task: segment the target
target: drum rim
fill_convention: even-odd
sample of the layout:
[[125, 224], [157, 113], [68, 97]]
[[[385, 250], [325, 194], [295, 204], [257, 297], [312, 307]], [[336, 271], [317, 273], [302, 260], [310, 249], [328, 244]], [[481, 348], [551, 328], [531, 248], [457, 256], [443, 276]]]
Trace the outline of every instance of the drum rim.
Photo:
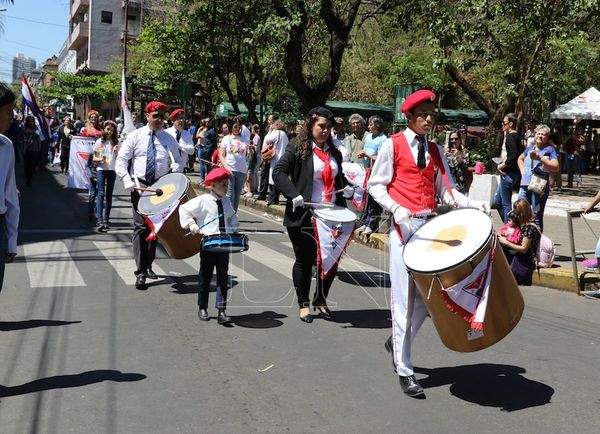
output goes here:
[[[404, 254], [406, 243], [403, 247], [402, 258], [406, 268], [411, 272], [416, 273], [423, 275], [429, 275], [433, 276], [453, 270], [458, 268], [462, 266], [465, 262], [469, 262], [476, 256], [480, 254], [490, 241], [495, 235], [495, 231], [492, 224], [490, 232], [484, 243], [472, 254], [459, 264], [456, 264], [445, 268], [432, 271], [420, 271], [415, 269], [408, 266], [404, 260]], [[407, 242], [407, 244], [414, 235], [413, 233]]]
[[[311, 212], [314, 217], [325, 221], [337, 223], [348, 223], [355, 222], [358, 218], [357, 214], [353, 211], [346, 207], [336, 205], [335, 207], [329, 207], [311, 208]], [[320, 216], [315, 212], [318, 211], [333, 210], [331, 209], [338, 210], [344, 210], [345, 212], [349, 212], [353, 214], [355, 220], [348, 221], [344, 221], [334, 220]]]
[[[149, 198], [154, 193], [148, 192], [143, 192], [140, 197], [138, 204], [138, 212], [143, 215], [147, 216], [161, 212], [168, 208], [168, 206], [161, 209], [153, 210], [150, 214], [140, 209], [139, 201], [140, 203], [143, 198]], [[185, 188], [180, 196], [175, 200], [179, 201], [186, 195], [190, 185], [190, 181], [188, 177], [180, 173], [168, 173], [160, 178], [159, 180], [164, 178], [170, 175], [181, 175], [186, 181]], [[152, 188], [152, 185], [148, 186]], [[171, 203], [169, 206], [173, 204]]]

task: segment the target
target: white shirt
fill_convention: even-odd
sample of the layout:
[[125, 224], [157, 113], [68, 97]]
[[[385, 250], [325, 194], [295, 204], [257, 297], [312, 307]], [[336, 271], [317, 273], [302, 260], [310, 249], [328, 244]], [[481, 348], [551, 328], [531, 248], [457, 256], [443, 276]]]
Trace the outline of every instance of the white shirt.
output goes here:
[[336, 138], [333, 138], [333, 142], [336, 147], [340, 152], [342, 156], [342, 161], [345, 162], [349, 162], [350, 160], [351, 155], [346, 148], [343, 142]]
[[[387, 192], [387, 186], [392, 180], [394, 173], [394, 149], [392, 137], [384, 141], [373, 166], [370, 177], [367, 184], [368, 193], [383, 207], [390, 212], [397, 204]], [[469, 199], [465, 196], [456, 190], [453, 179], [441, 146], [429, 143], [428, 146], [438, 146], [438, 151], [441, 158], [452, 189], [452, 196], [447, 188], [440, 171], [436, 168], [434, 181], [435, 191], [441, 198], [443, 203], [448, 204], [454, 204], [453, 195], [459, 207], [469, 207]], [[416, 138], [416, 134], [408, 128], [403, 132], [409, 144], [411, 153], [416, 164], [418, 156], [418, 142]], [[425, 154], [427, 164], [431, 158], [427, 148]]]
[[236, 136], [229, 134], [222, 139], [220, 147], [225, 150], [225, 159], [228, 166], [232, 171], [243, 173], [247, 173], [247, 159], [246, 161], [248, 146], [249, 143], [243, 135]]
[[251, 132], [249, 128], [244, 124], [242, 124], [241, 129], [241, 135], [245, 140], [248, 144], [250, 142]]
[[[324, 202], [324, 198], [323, 194], [325, 190], [325, 185], [323, 179], [323, 172], [325, 164], [316, 154], [314, 151], [316, 145], [313, 141], [312, 145], [313, 153], [313, 185], [311, 198], [311, 202], [320, 203]], [[337, 162], [331, 153], [329, 160], [332, 171], [332, 175], [335, 180], [339, 169]], [[327, 152], [329, 149], [329, 145], [326, 143], [322, 151]], [[332, 195], [332, 201], [335, 197], [335, 194]]]
[[[186, 129], [182, 129], [180, 133], [180, 137], [178, 145], [181, 155], [184, 153], [188, 155], [194, 155], [195, 149], [192, 136]], [[171, 135], [175, 140], [177, 136], [177, 129], [173, 126], [164, 130]]]
[[[146, 168], [147, 150], [151, 129], [147, 126], [131, 131], [120, 147], [116, 161], [115, 168], [117, 175], [125, 182], [131, 182], [133, 177], [145, 179]], [[181, 172], [183, 166], [179, 152], [178, 145], [174, 138], [169, 134], [163, 130], [159, 130], [154, 133], [154, 142], [156, 150], [155, 180], [165, 175], [171, 169], [175, 172]], [[133, 161], [129, 172], [128, 167], [129, 161]]]
[[[19, 201], [17, 191], [15, 173], [15, 160], [13, 144], [6, 136], [0, 134], [0, 213], [5, 215], [8, 246], [8, 253], [17, 253], [17, 237], [20, 209]], [[5, 258], [0, 258], [1, 261]]]
[[105, 141], [100, 138], [96, 141], [94, 145], [93, 152], [99, 157], [104, 158], [103, 162], [98, 163], [97, 170], [115, 170], [115, 166], [118, 149], [117, 146], [117, 152], [113, 151], [114, 147], [111, 140]]
[[[191, 224], [196, 223], [200, 228], [203, 235], [214, 235], [220, 233], [219, 226], [217, 198], [220, 198], [213, 192], [203, 194], [192, 199], [179, 207], [179, 212], [180, 224], [182, 228], [188, 228]], [[223, 211], [225, 222], [226, 233], [235, 233], [239, 226], [239, 221], [228, 197], [225, 196], [221, 198], [223, 207]]]

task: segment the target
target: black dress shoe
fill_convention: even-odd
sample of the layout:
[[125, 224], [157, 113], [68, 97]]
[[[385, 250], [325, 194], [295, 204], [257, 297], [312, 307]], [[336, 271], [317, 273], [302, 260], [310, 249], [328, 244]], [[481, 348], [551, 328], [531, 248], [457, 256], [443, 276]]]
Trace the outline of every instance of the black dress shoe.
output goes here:
[[217, 319], [219, 324], [228, 324], [232, 322], [231, 318], [225, 313], [225, 310], [219, 310]]
[[411, 397], [415, 397], [424, 396], [424, 391], [423, 389], [416, 379], [414, 375], [408, 376], [399, 376], [399, 381], [403, 391], [405, 394]]
[[158, 279], [158, 277], [154, 271], [150, 268], [146, 271], [146, 276], [151, 279]]
[[300, 320], [306, 323], [311, 323], [313, 322], [313, 318], [311, 314], [309, 312], [308, 314], [304, 316], [300, 316]]
[[146, 275], [142, 273], [141, 273], [137, 275], [135, 285], [136, 289], [141, 290], [146, 290], [148, 286], [147, 287], [146, 280]]
[[199, 309], [198, 314], [198, 318], [203, 321], [209, 321], [210, 319], [210, 317], [206, 309]]
[[313, 306], [313, 310], [317, 310], [322, 318], [327, 320], [331, 320], [333, 319], [333, 315], [329, 308], [326, 306]]

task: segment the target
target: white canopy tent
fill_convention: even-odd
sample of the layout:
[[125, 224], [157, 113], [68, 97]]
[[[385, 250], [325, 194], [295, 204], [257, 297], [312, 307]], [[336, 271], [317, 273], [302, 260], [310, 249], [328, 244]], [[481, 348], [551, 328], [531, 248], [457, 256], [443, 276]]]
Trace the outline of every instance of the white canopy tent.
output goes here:
[[553, 119], [575, 119], [579, 121], [584, 120], [600, 120], [600, 92], [593, 86], [567, 103], [560, 106], [549, 115]]

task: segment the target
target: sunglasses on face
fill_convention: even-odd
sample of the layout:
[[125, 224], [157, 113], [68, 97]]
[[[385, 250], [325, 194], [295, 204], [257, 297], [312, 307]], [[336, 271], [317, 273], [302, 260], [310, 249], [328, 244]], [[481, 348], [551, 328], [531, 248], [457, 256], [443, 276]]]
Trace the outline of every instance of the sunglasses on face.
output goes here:
[[153, 113], [149, 115], [151, 116], [150, 117], [155, 120], [161, 118], [161, 119], [164, 118], [164, 114], [158, 113]]

